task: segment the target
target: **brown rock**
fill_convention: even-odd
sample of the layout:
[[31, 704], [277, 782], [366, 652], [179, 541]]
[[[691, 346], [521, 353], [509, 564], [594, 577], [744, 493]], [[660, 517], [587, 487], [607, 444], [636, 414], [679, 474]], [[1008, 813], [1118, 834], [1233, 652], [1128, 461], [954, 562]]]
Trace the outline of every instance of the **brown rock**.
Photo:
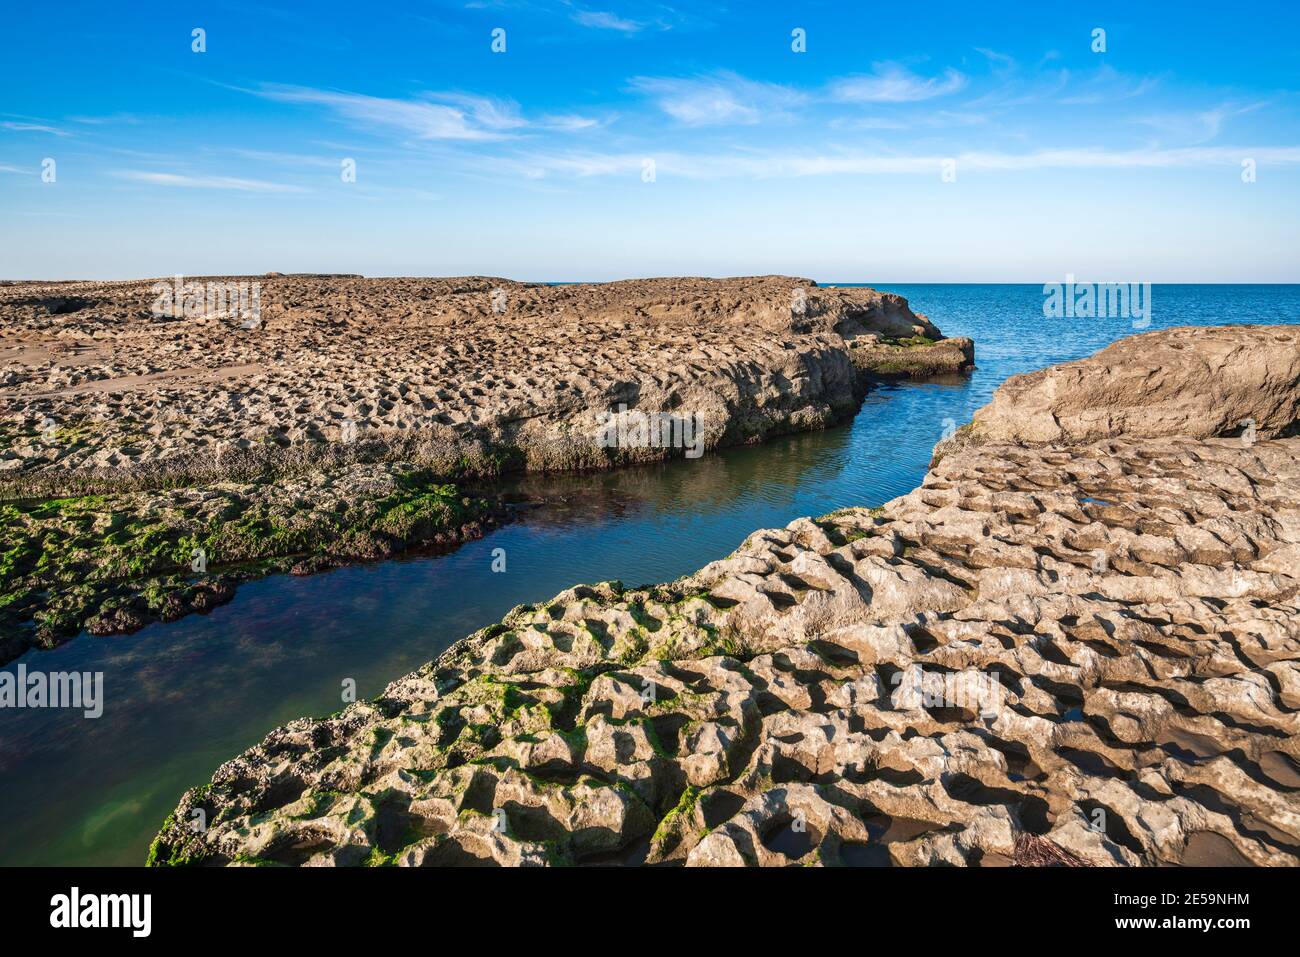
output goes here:
[[[0, 347], [10, 358], [1, 372], [0, 401], [21, 424], [0, 474], [0, 494], [65, 494], [66, 488], [149, 487], [282, 475], [358, 462], [409, 461], [445, 474], [606, 467], [623, 462], [651, 461], [836, 423], [856, 411], [866, 386], [850, 354], [866, 357], [865, 344], [924, 340], [938, 345], [902, 349], [917, 372], [951, 368], [968, 348], [943, 342], [940, 331], [898, 296], [863, 288], [822, 288], [806, 278], [772, 276], [714, 280], [692, 277], [553, 286], [482, 277], [434, 279], [280, 276], [193, 278], [224, 287], [261, 281], [258, 326], [250, 330], [238, 309], [188, 316], [157, 315], [154, 281], [107, 283], [12, 283], [0, 287]], [[637, 435], [607, 443], [602, 416], [621, 407], [640, 415], [689, 416], [696, 434], [666, 443]], [[76, 442], [46, 443], [36, 426], [47, 416], [85, 437]]]
[[1123, 434], [1129, 437], [1189, 436], [1196, 438], [1241, 434], [1253, 421], [1254, 435], [1264, 438], [1293, 433], [1300, 414], [1300, 330], [1295, 326], [1180, 327], [1150, 332], [1123, 339], [1088, 358], [1013, 377], [1000, 387], [991, 403], [974, 413], [973, 434], [987, 440], [1038, 442], [1086, 442]]

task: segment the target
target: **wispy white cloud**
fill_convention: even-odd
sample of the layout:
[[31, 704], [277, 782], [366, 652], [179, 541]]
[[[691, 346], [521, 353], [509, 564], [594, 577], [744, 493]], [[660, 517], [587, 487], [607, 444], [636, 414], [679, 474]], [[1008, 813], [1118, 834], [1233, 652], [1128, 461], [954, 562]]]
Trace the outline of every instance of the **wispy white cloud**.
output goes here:
[[128, 113], [118, 113], [112, 114], [95, 116], [91, 115], [71, 115], [66, 117], [67, 121], [79, 124], [94, 126], [125, 125], [138, 125], [145, 122], [145, 118], [136, 114]]
[[537, 123], [548, 129], [564, 132], [576, 132], [593, 129], [604, 125], [605, 120], [574, 114], [554, 114], [542, 116]]
[[348, 154], [342, 151], [338, 156], [324, 156], [240, 148], [233, 148], [228, 152], [241, 157], [261, 162], [267, 162], [293, 166], [302, 166], [337, 169], [340, 165], [341, 159]]
[[991, 68], [996, 73], [1006, 73], [1014, 71], [1019, 67], [1015, 58], [1010, 55], [986, 47], [975, 47], [976, 51], [988, 60]]
[[411, 99], [386, 98], [346, 92], [297, 87], [270, 86], [248, 92], [279, 101], [323, 106], [349, 125], [372, 132], [394, 132], [420, 140], [468, 141], [496, 141], [509, 139], [529, 131], [568, 133], [597, 128], [605, 124], [607, 119], [568, 113], [547, 114], [535, 119], [525, 117], [516, 101], [459, 92], [428, 92]]
[[502, 99], [486, 96], [452, 92], [426, 93], [427, 98], [443, 102], [461, 111], [481, 128], [494, 131], [505, 131], [525, 127], [527, 123], [521, 114], [519, 105], [512, 100]]
[[572, 20], [580, 25], [592, 28], [611, 30], [627, 33], [635, 33], [645, 28], [646, 24], [641, 22], [622, 17], [610, 12], [591, 10], [577, 10], [572, 15]]
[[680, 122], [694, 126], [740, 124], [753, 124], [762, 120], [784, 115], [787, 110], [804, 102], [807, 96], [786, 86], [749, 80], [728, 70], [708, 75], [689, 78], [653, 77], [641, 76], [631, 79], [631, 88], [652, 98], [660, 109]]
[[1004, 110], [1021, 106], [1042, 104], [1052, 100], [1068, 87], [1070, 80], [1069, 71], [1064, 69], [1046, 70], [1039, 69], [1027, 77], [1018, 65], [994, 72], [1001, 82], [995, 86], [966, 101], [965, 108]]
[[[920, 76], [895, 63], [877, 63], [873, 73], [842, 77], [816, 90], [802, 90], [781, 84], [751, 80], [728, 70], [695, 77], [635, 77], [630, 81], [632, 89], [650, 97], [659, 109], [681, 122], [693, 126], [720, 125], [752, 125], [766, 120], [789, 118], [793, 109], [809, 104], [829, 102], [855, 104], [900, 104], [917, 102], [951, 94], [965, 87], [967, 80], [963, 74], [951, 68], [936, 77]], [[881, 128], [902, 128], [897, 117], [880, 119]]]
[[966, 106], [972, 108], [1009, 108], [1021, 106], [1057, 104], [1072, 105], [1094, 105], [1117, 102], [1137, 98], [1154, 91], [1160, 85], [1160, 77], [1124, 74], [1107, 63], [1089, 71], [1072, 71], [1066, 68], [1044, 69], [1046, 64], [1060, 56], [1054, 52], [1047, 53], [1032, 70], [1024, 70], [1018, 62], [989, 50], [979, 49], [980, 53], [989, 58], [993, 74], [1000, 82], [967, 102]]
[[1224, 103], [1209, 109], [1197, 111], [1169, 112], [1138, 117], [1134, 121], [1177, 139], [1184, 143], [1201, 144], [1217, 138], [1228, 119], [1265, 107], [1267, 100], [1241, 105]]
[[1300, 165], [1300, 147], [1195, 147], [1172, 149], [1109, 150], [1102, 148], [1067, 148], [1018, 153], [990, 151], [971, 151], [954, 154], [893, 154], [847, 150], [797, 153], [706, 153], [656, 152], [648, 154], [627, 152], [611, 153], [575, 151], [523, 154], [490, 161], [503, 171], [535, 179], [555, 175], [579, 178], [639, 174], [645, 159], [653, 158], [659, 177], [675, 175], [695, 179], [756, 178], [793, 178], [819, 176], [916, 175], [938, 176], [945, 163], [954, 159], [960, 172], [1017, 172], [1046, 169], [1154, 169], [1236, 167], [1248, 156], [1261, 164]]
[[347, 92], [289, 86], [268, 86], [254, 92], [261, 96], [283, 102], [312, 104], [327, 108], [344, 120], [366, 128], [396, 130], [419, 139], [442, 140], [487, 140], [504, 138], [512, 130], [526, 125], [515, 103], [509, 101], [458, 93], [427, 93], [416, 99], [387, 98]]
[[1141, 96], [1155, 89], [1159, 83], [1159, 78], [1146, 76], [1136, 77], [1123, 74], [1106, 63], [1090, 73], [1078, 84], [1076, 92], [1072, 92], [1060, 99], [1061, 103], [1069, 105], [1091, 105], [1126, 100]]
[[68, 131], [42, 123], [35, 123], [20, 121], [0, 121], [0, 128], [15, 132], [32, 132], [43, 133], [63, 137], [73, 135]]
[[957, 70], [948, 67], [940, 76], [923, 77], [894, 62], [873, 63], [873, 73], [844, 77], [830, 83], [830, 97], [840, 102], [855, 103], [901, 103], [925, 100], [957, 92], [966, 86], [967, 78]]
[[957, 158], [959, 167], [993, 171], [1013, 171], [1054, 168], [1099, 169], [1207, 169], [1224, 166], [1237, 168], [1243, 159], [1249, 157], [1263, 164], [1289, 165], [1300, 163], [1300, 146], [1265, 147], [1249, 146], [1219, 147], [1193, 147], [1164, 149], [1108, 150], [1101, 148], [1072, 148], [1040, 151], [1024, 154], [985, 153], [979, 152], [960, 154]]
[[193, 175], [163, 172], [132, 170], [115, 171], [117, 177], [131, 181], [161, 186], [227, 190], [262, 193], [289, 192], [299, 193], [307, 191], [303, 187], [260, 180], [221, 176]]

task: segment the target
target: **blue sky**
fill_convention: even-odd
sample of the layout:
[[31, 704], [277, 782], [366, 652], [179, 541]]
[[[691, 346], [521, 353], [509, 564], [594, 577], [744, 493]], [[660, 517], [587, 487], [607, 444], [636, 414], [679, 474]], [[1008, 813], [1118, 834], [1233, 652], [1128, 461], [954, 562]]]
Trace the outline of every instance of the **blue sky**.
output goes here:
[[[1300, 282], [1300, 10], [1292, 3], [836, 3], [703, 5], [529, 0], [405, 4], [321, 1], [303, 5], [227, 2], [10, 4], [0, 36], [0, 278], [95, 278], [314, 270], [394, 275], [486, 274], [538, 280], [598, 280], [650, 275], [792, 273], [824, 281], [1121, 281]], [[806, 31], [806, 53], [792, 50], [794, 29]], [[492, 52], [493, 30], [505, 30], [505, 53]], [[205, 30], [206, 52], [193, 52], [193, 29]], [[1093, 29], [1105, 29], [1105, 52], [1094, 52]], [[1243, 182], [1243, 161], [1254, 161], [1255, 182]], [[54, 182], [42, 180], [45, 160], [54, 159]]]

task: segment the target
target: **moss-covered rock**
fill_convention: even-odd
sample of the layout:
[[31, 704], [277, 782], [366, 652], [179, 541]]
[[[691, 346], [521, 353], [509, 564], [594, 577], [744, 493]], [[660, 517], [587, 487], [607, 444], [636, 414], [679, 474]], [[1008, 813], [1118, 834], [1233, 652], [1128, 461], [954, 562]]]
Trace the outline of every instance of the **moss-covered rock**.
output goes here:
[[399, 465], [370, 465], [288, 479], [212, 485], [152, 492], [126, 492], [0, 503], [0, 664], [31, 646], [52, 647], [85, 628], [95, 634], [130, 632], [154, 620], [171, 621], [193, 611], [206, 611], [229, 599], [240, 582], [276, 572], [319, 570], [346, 562], [386, 557], [411, 548], [451, 545], [479, 534], [503, 515], [496, 507], [426, 473]]

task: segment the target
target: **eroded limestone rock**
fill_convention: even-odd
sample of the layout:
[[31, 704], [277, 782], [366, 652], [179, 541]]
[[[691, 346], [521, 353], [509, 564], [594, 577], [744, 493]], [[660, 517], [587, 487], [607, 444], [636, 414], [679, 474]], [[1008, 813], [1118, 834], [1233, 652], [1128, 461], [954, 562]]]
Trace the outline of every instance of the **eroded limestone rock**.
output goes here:
[[[640, 863], [697, 865], [1300, 864], [1300, 436], [1257, 439], [1139, 435], [1030, 445], [990, 440], [942, 455], [917, 489], [876, 509], [852, 508], [752, 534], [736, 553], [668, 586], [630, 591], [615, 583], [576, 587], [541, 605], [522, 607], [368, 701], [327, 719], [294, 721], [219, 769], [210, 785], [187, 793], [153, 845], [154, 863]], [[1287, 433], [1272, 395], [1254, 413]], [[187, 826], [196, 808], [205, 812], [206, 832]]]
[[[871, 343], [911, 361], [906, 373], [941, 371], [959, 362], [970, 340], [950, 340], [899, 296], [863, 288], [823, 288], [807, 278], [776, 276], [725, 279], [679, 278], [555, 286], [481, 277], [427, 279], [272, 275], [261, 278], [258, 324], [248, 329], [235, 313], [157, 314], [153, 280], [111, 283], [11, 283], [0, 291], [0, 496], [29, 497], [84, 491], [235, 480], [376, 461], [406, 461], [447, 474], [599, 467], [665, 458], [830, 425], [851, 415], [860, 404]], [[625, 409], [642, 416], [689, 417], [693, 434], [683, 440], [605, 443], [603, 415]], [[247, 282], [249, 277], [206, 277], [202, 282]]]
[[974, 417], [972, 434], [986, 440], [1037, 442], [1093, 441], [1110, 436], [1151, 437], [1182, 435], [1199, 438], [1243, 434], [1266, 437], [1295, 433], [1300, 413], [1300, 328], [1294, 325], [1269, 326], [1177, 327], [1128, 337], [1087, 358], [1010, 378]]

